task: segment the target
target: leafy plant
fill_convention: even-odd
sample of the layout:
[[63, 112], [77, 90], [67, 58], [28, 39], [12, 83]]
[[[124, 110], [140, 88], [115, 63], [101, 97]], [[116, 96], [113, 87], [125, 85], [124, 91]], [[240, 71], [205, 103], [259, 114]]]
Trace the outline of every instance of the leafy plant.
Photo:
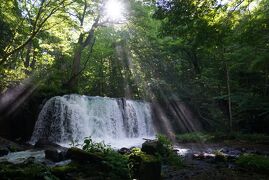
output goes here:
[[84, 141], [82, 149], [88, 152], [96, 152], [107, 153], [113, 151], [110, 145], [106, 145], [104, 142], [104, 141], [99, 142], [95, 142], [90, 138], [92, 137], [86, 137]]

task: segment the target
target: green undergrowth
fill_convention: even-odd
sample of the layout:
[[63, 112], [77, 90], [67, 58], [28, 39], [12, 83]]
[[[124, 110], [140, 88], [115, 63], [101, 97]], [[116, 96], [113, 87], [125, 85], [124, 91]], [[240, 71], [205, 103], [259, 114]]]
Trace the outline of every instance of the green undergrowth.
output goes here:
[[159, 155], [162, 160], [163, 163], [168, 164], [174, 166], [178, 168], [180, 168], [184, 165], [183, 164], [181, 157], [176, 154], [173, 149], [173, 145], [172, 143], [166, 136], [162, 135], [157, 135], [158, 143], [159, 143], [158, 152]]
[[269, 144], [269, 135], [261, 134], [246, 134], [238, 132], [227, 133], [223, 132], [212, 133], [198, 132], [190, 132], [192, 133], [187, 133], [175, 135], [178, 142], [187, 143], [204, 143], [219, 142], [230, 141], [245, 142], [261, 144]]
[[128, 165], [128, 157], [124, 155], [122, 155], [112, 149], [111, 146], [107, 145], [103, 142], [95, 142], [90, 138], [92, 137], [88, 137], [84, 139], [83, 150], [92, 153], [97, 153], [100, 155], [104, 158], [104, 163], [108, 165], [109, 168], [110, 166], [110, 171], [114, 173], [110, 174], [112, 175], [112, 179], [117, 179], [117, 177], [120, 179], [130, 179]]
[[22, 180], [34, 180], [38, 179], [43, 180], [58, 180], [58, 178], [54, 175], [52, 173], [49, 168], [41, 164], [38, 164], [30, 162], [28, 163], [19, 164], [5, 163], [0, 163], [0, 179], [3, 180], [19, 179]]
[[160, 165], [160, 158], [155, 156], [144, 153], [140, 148], [133, 148], [128, 156], [128, 165], [132, 179], [139, 179], [142, 173], [141, 170], [144, 171], [143, 168], [148, 165], [152, 166], [152, 167]]
[[204, 133], [200, 132], [192, 132], [194, 133], [190, 133], [180, 134], [176, 135], [176, 139], [180, 142], [185, 142], [183, 143], [192, 142], [208, 142], [212, 140], [214, 136]]
[[269, 174], [269, 157], [267, 156], [262, 155], [248, 154], [243, 154], [236, 160], [236, 164], [237, 164], [242, 167], [245, 168], [252, 170], [261, 171], [261, 172]]

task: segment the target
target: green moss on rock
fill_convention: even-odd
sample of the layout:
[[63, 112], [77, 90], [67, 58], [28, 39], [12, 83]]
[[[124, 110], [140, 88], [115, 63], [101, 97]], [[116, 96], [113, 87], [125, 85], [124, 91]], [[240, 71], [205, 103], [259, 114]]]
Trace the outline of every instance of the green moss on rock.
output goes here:
[[57, 180], [58, 178], [51, 173], [49, 169], [45, 166], [41, 164], [30, 163], [24, 164], [17, 164], [5, 163], [1, 163], [0, 166], [0, 178], [1, 180], [10, 179], [32, 180], [33, 179], [41, 179], [39, 180], [46, 179]]

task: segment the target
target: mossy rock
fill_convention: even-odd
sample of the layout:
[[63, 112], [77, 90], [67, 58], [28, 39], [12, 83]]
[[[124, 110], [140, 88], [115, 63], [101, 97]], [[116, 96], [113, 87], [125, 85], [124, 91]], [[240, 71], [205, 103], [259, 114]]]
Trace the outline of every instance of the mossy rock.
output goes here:
[[145, 141], [142, 145], [141, 151], [142, 151], [148, 154], [155, 155], [158, 153], [158, 146], [160, 146], [157, 140], [149, 140]]
[[0, 147], [0, 157], [7, 155], [9, 153], [9, 149], [6, 147]]
[[125, 180], [129, 178], [122, 177], [117, 174], [117, 172], [114, 172], [110, 165], [108, 164], [82, 164], [78, 162], [73, 162], [69, 164], [64, 166], [56, 167], [52, 167], [51, 170], [52, 174], [56, 176], [61, 179], [106, 179]]
[[98, 163], [99, 163], [103, 161], [104, 159], [101, 155], [97, 153], [93, 153], [87, 152], [78, 148], [73, 148], [75, 147], [71, 148], [70, 148], [67, 150], [66, 157], [71, 159], [75, 161], [81, 162]]
[[135, 149], [131, 155], [129, 157], [129, 167], [131, 168], [131, 172], [132, 178], [140, 179], [141, 180], [155, 179], [157, 180], [161, 178], [161, 163], [160, 159], [156, 156], [147, 154], [138, 149]]

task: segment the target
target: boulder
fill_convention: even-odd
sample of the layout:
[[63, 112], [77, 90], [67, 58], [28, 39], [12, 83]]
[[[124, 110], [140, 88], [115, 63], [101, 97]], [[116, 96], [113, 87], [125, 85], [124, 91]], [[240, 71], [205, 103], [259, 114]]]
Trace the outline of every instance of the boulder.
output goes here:
[[69, 148], [66, 153], [66, 158], [70, 158], [72, 160], [80, 162], [81, 162], [98, 163], [103, 161], [103, 158], [100, 156], [96, 154], [87, 152], [82, 150], [78, 148], [72, 147], [73, 148]]
[[122, 147], [124, 148], [119, 149], [118, 152], [119, 153], [123, 155], [126, 154], [130, 154], [131, 152], [132, 151], [128, 148]]
[[140, 152], [136, 153], [132, 153], [129, 157], [129, 164], [131, 168], [130, 170], [132, 178], [133, 179], [145, 180], [149, 180], [152, 179], [157, 180], [161, 179], [161, 163], [160, 159], [153, 155], [150, 155], [142, 152], [138, 153]]
[[47, 150], [51, 150], [65, 152], [67, 151], [67, 148], [61, 146], [48, 140], [49, 139], [42, 138], [40, 139], [36, 142], [36, 143], [34, 147], [38, 149]]
[[158, 151], [158, 141], [156, 140], [149, 140], [145, 141], [142, 145], [141, 151], [142, 151], [146, 153], [151, 155], [155, 155]]
[[45, 158], [50, 160], [54, 162], [59, 162], [65, 160], [64, 157], [64, 153], [62, 152], [60, 152], [56, 150], [45, 150]]

